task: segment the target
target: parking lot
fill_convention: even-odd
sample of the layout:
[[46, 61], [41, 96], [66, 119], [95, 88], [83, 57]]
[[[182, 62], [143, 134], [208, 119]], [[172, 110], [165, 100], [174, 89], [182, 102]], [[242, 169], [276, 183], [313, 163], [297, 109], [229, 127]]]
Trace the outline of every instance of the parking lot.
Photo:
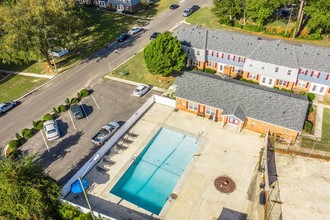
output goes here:
[[150, 97], [155, 94], [159, 95], [162, 93], [152, 90], [142, 97], [136, 97], [131, 94], [135, 86], [111, 80], [103, 80], [96, 84], [92, 88], [92, 95], [82, 99], [81, 103], [84, 111], [88, 114], [82, 119], [73, 119], [69, 111], [61, 113], [60, 117], [56, 120], [61, 134], [61, 138], [53, 141], [46, 141], [43, 132], [38, 133], [25, 144], [21, 148], [22, 151], [36, 154], [37, 158], [41, 165], [50, 176], [57, 180], [62, 185], [83, 165], [87, 162], [90, 157], [100, 148], [95, 146], [91, 142], [91, 137], [98, 132], [102, 126], [111, 121], [117, 122], [121, 125]]

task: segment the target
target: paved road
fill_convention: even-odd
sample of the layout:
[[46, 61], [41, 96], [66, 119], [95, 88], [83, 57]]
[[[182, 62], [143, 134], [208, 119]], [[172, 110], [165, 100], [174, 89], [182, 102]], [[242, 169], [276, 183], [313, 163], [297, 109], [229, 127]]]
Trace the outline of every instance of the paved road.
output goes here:
[[20, 105], [0, 118], [0, 148], [3, 148], [10, 139], [14, 138], [15, 133], [20, 131], [25, 127], [30, 127], [33, 120], [39, 119], [46, 113], [50, 111], [53, 107], [63, 103], [65, 98], [75, 96], [76, 92], [85, 87], [90, 86], [103, 76], [109, 72], [109, 62], [112, 68], [119, 66], [123, 62], [144, 48], [149, 41], [149, 37], [153, 32], [170, 30], [174, 27], [180, 25], [184, 19], [182, 15], [183, 10], [194, 4], [203, 5], [212, 4], [212, 0], [185, 0], [180, 3], [181, 7], [175, 10], [168, 10], [158, 16], [144, 27], [145, 31], [135, 36], [130, 41], [122, 43], [115, 43], [108, 47], [96, 53], [84, 62], [74, 67], [60, 76], [54, 79], [41, 88], [30, 95], [22, 99]]

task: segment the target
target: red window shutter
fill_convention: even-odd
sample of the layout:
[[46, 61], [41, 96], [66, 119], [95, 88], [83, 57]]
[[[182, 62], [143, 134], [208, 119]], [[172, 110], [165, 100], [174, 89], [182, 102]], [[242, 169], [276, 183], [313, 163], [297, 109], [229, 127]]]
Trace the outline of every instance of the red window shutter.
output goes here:
[[257, 75], [256, 80], [260, 79], [259, 78], [259, 75]]
[[306, 76], [308, 74], [308, 70], [306, 70], [305, 73]]
[[319, 78], [321, 73], [319, 72], [317, 76], [317, 78]]
[[244, 60], [244, 64], [246, 60], [246, 59], [245, 57]]
[[200, 105], [198, 103], [198, 112], [200, 112]]
[[235, 55], [233, 58], [233, 61], [235, 61]]
[[236, 71], [235, 70], [235, 67], [232, 67], [232, 72]]
[[307, 81], [306, 88], [308, 88], [309, 83]]
[[247, 73], [247, 78], [249, 78], [249, 73]]
[[329, 87], [328, 93], [330, 93], [330, 89]]
[[212, 56], [214, 56], [214, 51], [212, 51]]
[[310, 76], [313, 76], [314, 72], [315, 71], [312, 71]]
[[217, 52], [216, 57], [219, 57], [219, 52]]
[[228, 53], [228, 60], [230, 60], [230, 55]]
[[302, 70], [300, 68], [298, 71], [298, 74], [301, 74]]
[[276, 80], [275, 83], [275, 85], [278, 85], [279, 80]]
[[188, 109], [188, 104], [189, 104], [187, 100], [186, 102], [186, 109]]
[[198, 62], [198, 66], [200, 66], [200, 62]]
[[217, 68], [217, 63], [215, 63], [215, 68]]
[[221, 58], [224, 58], [224, 53], [222, 53]]
[[203, 108], [203, 112], [205, 115], [206, 107], [207, 106], [204, 106]]
[[297, 79], [295, 85], [297, 85], [298, 81]]
[[209, 51], [207, 49], [206, 51], [206, 55], [209, 55]]
[[238, 62], [242, 61], [241, 60], [241, 57], [238, 57]]
[[216, 118], [218, 115], [218, 109], [216, 109], [215, 116]]
[[330, 79], [329, 78], [329, 73], [326, 77], [326, 80]]
[[289, 82], [287, 82], [286, 87], [290, 86], [289, 85]]

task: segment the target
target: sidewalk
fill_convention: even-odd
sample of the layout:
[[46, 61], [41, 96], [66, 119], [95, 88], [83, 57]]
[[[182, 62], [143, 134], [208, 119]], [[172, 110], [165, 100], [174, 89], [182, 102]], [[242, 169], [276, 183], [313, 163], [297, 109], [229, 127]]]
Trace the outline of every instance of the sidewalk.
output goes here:
[[20, 72], [5, 70], [0, 69], [0, 73], [1, 72], [9, 74], [13, 74], [25, 76], [35, 77], [40, 78], [45, 78], [50, 79], [56, 76], [43, 74], [28, 73]]

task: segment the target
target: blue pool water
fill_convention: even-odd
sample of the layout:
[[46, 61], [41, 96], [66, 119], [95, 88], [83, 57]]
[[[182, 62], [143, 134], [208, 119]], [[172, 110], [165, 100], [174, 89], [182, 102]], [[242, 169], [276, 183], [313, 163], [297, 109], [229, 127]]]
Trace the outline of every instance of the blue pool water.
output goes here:
[[172, 192], [177, 183], [198, 147], [195, 139], [173, 131], [163, 128], [161, 128], [152, 139], [145, 148], [112, 189], [110, 192], [115, 195], [157, 215], [159, 214], [167, 199]]

